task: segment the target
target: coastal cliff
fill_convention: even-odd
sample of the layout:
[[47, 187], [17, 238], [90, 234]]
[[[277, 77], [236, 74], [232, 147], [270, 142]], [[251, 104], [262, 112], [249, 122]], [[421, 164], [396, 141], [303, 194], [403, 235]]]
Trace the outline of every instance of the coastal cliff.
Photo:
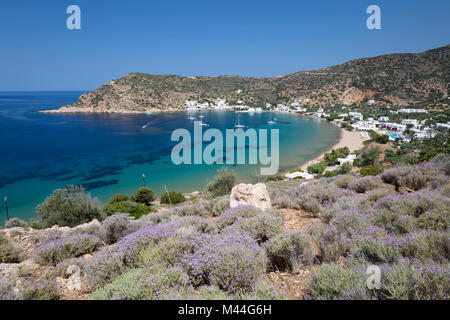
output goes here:
[[185, 109], [187, 99], [199, 102], [214, 102], [216, 98], [226, 99], [227, 103], [233, 104], [243, 101], [249, 106], [264, 107], [266, 103], [290, 103], [297, 100], [307, 100], [309, 105], [326, 107], [335, 104], [351, 105], [374, 99], [376, 104], [387, 104], [400, 106], [427, 101], [431, 102], [448, 97], [448, 89], [450, 61], [449, 56], [450, 44], [443, 47], [416, 54], [394, 54], [354, 60], [338, 65], [314, 71], [304, 71], [272, 78], [250, 78], [237, 76], [197, 77], [185, 77], [174, 75], [152, 75], [140, 73], [130, 73], [119, 79], [110, 81], [101, 87], [83, 95], [75, 103], [56, 110], [43, 111], [61, 113], [84, 112], [109, 113], [142, 113], [148, 111], [171, 111]]

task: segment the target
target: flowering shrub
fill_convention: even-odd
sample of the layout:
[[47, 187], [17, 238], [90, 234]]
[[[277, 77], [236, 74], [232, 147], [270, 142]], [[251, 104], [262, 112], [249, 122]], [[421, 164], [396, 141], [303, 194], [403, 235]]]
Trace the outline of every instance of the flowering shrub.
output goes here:
[[283, 232], [283, 220], [279, 217], [269, 214], [263, 213], [256, 216], [249, 218], [242, 218], [238, 220], [232, 225], [224, 229], [224, 233], [246, 234], [259, 242], [257, 243], [263, 243], [280, 233]]
[[119, 276], [111, 283], [93, 293], [90, 297], [91, 300], [146, 300], [157, 299], [169, 289], [174, 287], [186, 285], [188, 281], [187, 277], [181, 268], [177, 267], [171, 268], [165, 268], [160, 266], [141, 269], [133, 269]]
[[215, 285], [224, 291], [235, 292], [242, 290], [249, 291], [255, 281], [261, 277], [266, 267], [266, 259], [263, 250], [256, 243], [253, 239], [246, 235], [230, 235], [224, 236], [216, 236], [206, 245], [184, 259], [184, 265], [192, 281], [195, 286], [208, 285]]
[[314, 256], [310, 241], [311, 241], [310, 237], [306, 234], [300, 233], [283, 233], [271, 239], [265, 247], [268, 259], [273, 267], [282, 271], [289, 270], [297, 273], [301, 265], [308, 265], [312, 263]]
[[437, 262], [443, 262], [449, 259], [449, 255], [450, 239], [446, 233], [431, 231], [413, 233], [403, 236], [396, 236], [388, 235], [380, 237], [360, 237], [356, 239], [357, 245], [354, 249], [354, 255], [370, 262], [375, 263], [393, 263], [398, 261], [403, 258], [417, 259], [421, 261], [433, 260]]
[[[357, 269], [340, 266], [334, 263], [321, 265], [313, 271], [310, 284], [311, 290], [311, 299], [325, 300], [344, 299], [350, 296], [355, 296], [355, 292], [358, 292], [358, 289], [362, 288], [366, 288], [366, 277], [365, 270], [357, 270]], [[359, 292], [360, 299], [366, 299], [367, 297], [366, 292]]]
[[60, 296], [59, 290], [58, 286], [54, 280], [43, 280], [37, 283], [31, 282], [25, 285], [25, 286], [22, 290], [22, 295], [24, 300], [58, 300]]
[[380, 178], [371, 176], [367, 176], [365, 177], [351, 181], [348, 186], [348, 188], [355, 191], [359, 193], [364, 193], [371, 190], [377, 189], [381, 184]]
[[65, 238], [51, 239], [37, 248], [35, 258], [39, 264], [52, 264], [54, 265], [70, 257], [76, 257], [84, 254], [93, 252], [101, 246], [101, 241], [97, 237], [89, 235], [75, 235], [73, 236], [69, 236]]
[[104, 229], [106, 241], [109, 244], [115, 243], [125, 236], [128, 232], [128, 228], [130, 221], [128, 213], [120, 213], [107, 217], [102, 223], [102, 228]]
[[228, 209], [225, 213], [221, 215], [217, 221], [218, 227], [222, 229], [233, 224], [237, 221], [244, 218], [251, 218], [263, 213], [261, 209], [251, 206], [247, 205], [240, 205], [240, 206], [233, 208]]
[[450, 281], [448, 277], [450, 270], [448, 263], [444, 264], [438, 264], [430, 262], [422, 263], [405, 259], [396, 264], [382, 266], [381, 289], [378, 294], [378, 299], [409, 300], [446, 300], [450, 299]]
[[122, 239], [112, 248], [107, 248], [95, 253], [86, 266], [86, 273], [88, 286], [95, 289], [103, 286], [113, 280], [125, 270], [128, 268], [134, 268], [138, 267], [138, 257], [141, 251], [153, 244], [157, 244], [160, 240], [174, 235], [174, 224], [165, 224], [150, 226], [142, 228], [135, 232], [128, 235]]

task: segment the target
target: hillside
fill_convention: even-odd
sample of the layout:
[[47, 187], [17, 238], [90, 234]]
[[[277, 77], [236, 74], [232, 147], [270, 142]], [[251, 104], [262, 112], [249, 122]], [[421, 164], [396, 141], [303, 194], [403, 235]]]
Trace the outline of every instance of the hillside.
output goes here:
[[450, 45], [416, 54], [394, 54], [353, 60], [346, 63], [314, 71], [304, 71], [273, 78], [251, 78], [235, 76], [201, 77], [183, 77], [175, 75], [162, 76], [139, 73], [130, 73], [120, 79], [111, 81], [99, 88], [81, 96], [75, 104], [63, 107], [56, 112], [144, 112], [148, 110], [169, 110], [184, 109], [186, 100], [192, 99], [198, 102], [212, 102], [217, 98], [224, 98], [230, 105], [240, 100], [251, 106], [263, 106], [267, 103], [290, 103], [296, 100], [309, 98], [310, 105], [325, 106], [336, 104], [358, 104], [368, 99], [374, 99], [377, 104], [388, 104], [400, 106], [448, 97], [448, 90], [450, 63], [449, 55]]

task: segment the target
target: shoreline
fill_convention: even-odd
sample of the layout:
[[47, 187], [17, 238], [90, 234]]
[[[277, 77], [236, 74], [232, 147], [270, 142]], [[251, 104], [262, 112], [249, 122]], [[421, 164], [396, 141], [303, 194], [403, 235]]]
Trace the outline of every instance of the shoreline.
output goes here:
[[327, 150], [323, 152], [314, 158], [303, 163], [298, 167], [307, 173], [307, 167], [320, 162], [325, 154], [330, 152], [334, 149], [342, 148], [347, 146], [352, 154], [355, 150], [360, 150], [364, 146], [363, 142], [366, 140], [362, 136], [360, 131], [348, 131], [340, 127], [339, 126], [340, 132], [340, 136], [338, 142]]

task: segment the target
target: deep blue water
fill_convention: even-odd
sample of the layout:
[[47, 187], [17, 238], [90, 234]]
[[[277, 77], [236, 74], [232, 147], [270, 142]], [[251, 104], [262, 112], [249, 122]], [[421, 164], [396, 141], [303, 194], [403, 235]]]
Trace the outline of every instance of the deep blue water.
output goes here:
[[[69, 184], [82, 185], [94, 196], [105, 202], [115, 193], [132, 193], [142, 185], [142, 173], [147, 174], [146, 184], [160, 194], [166, 185], [168, 189], [186, 192], [203, 189], [209, 179], [213, 177], [220, 165], [174, 165], [170, 158], [172, 147], [177, 143], [169, 141], [172, 131], [178, 128], [185, 128], [192, 132], [193, 124], [186, 112], [146, 115], [43, 114], [35, 111], [55, 108], [75, 102], [83, 92], [2, 92], [0, 96], [0, 197], [7, 195], [10, 215], [26, 219], [37, 216], [33, 208], [56, 188], [61, 188]], [[268, 128], [267, 120], [276, 117], [278, 123], [270, 127], [280, 129], [280, 170], [291, 169], [321, 153], [337, 142], [339, 132], [335, 126], [316, 120], [288, 114], [257, 113], [252, 116], [245, 114], [240, 114], [240, 122], [255, 129]], [[220, 130], [233, 129], [237, 115], [233, 112], [218, 112], [204, 112], [203, 121]], [[239, 165], [231, 167], [246, 181], [253, 182], [258, 180], [259, 165]], [[5, 221], [4, 205], [2, 200], [0, 223]], [[141, 127], [150, 121], [148, 128]]]

